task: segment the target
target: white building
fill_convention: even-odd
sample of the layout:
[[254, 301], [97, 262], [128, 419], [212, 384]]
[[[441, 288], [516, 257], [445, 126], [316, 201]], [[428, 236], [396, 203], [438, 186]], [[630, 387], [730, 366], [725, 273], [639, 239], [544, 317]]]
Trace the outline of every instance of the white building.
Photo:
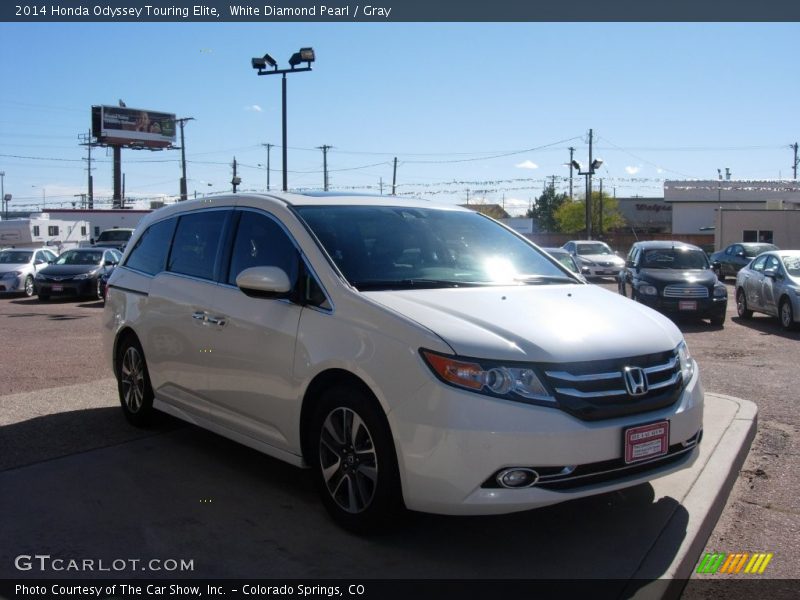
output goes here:
[[770, 206], [780, 206], [784, 209], [800, 209], [800, 182], [792, 180], [760, 180], [756, 181], [738, 180], [713, 180], [668, 180], [664, 182], [664, 201], [672, 206], [672, 232], [682, 234], [694, 234], [714, 228], [717, 220], [716, 214], [719, 209], [730, 210], [751, 210], [766, 209]]
[[80, 220], [71, 220], [51, 219], [47, 213], [33, 215], [25, 219], [13, 219], [0, 221], [0, 248], [14, 247], [19, 248], [30, 248], [44, 246], [51, 246], [57, 253], [84, 245], [88, 245], [90, 238], [90, 225], [88, 221]]
[[108, 209], [95, 210], [73, 209], [46, 209], [44, 213], [49, 214], [51, 219], [81, 220], [88, 221], [90, 226], [89, 235], [91, 239], [96, 239], [103, 230], [117, 228], [135, 228], [141, 219], [152, 211], [146, 210]]

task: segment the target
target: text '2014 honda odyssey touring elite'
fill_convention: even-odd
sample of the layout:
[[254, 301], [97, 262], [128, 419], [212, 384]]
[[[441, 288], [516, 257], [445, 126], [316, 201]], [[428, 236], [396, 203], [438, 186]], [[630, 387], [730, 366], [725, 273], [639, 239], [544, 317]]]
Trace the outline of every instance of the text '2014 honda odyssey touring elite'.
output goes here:
[[142, 426], [156, 408], [293, 464], [312, 468], [325, 507], [341, 525], [361, 531], [383, 526], [405, 508], [435, 513], [471, 515], [519, 511], [639, 484], [687, 466], [695, 460], [702, 431], [703, 393], [695, 364], [678, 329], [667, 318], [646, 307], [582, 281], [526, 239], [479, 213], [420, 200], [326, 194], [228, 195], [168, 206], [145, 217], [132, 237], [122, 264], [110, 278], [104, 319], [106, 348], [117, 378], [122, 409], [129, 421]]

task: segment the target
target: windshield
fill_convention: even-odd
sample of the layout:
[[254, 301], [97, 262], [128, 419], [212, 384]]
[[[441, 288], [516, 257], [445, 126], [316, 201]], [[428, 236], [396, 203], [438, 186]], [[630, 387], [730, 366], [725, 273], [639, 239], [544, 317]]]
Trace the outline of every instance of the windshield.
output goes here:
[[106, 242], [113, 241], [118, 242], [123, 241], [127, 241], [130, 239], [132, 232], [124, 230], [107, 230], [100, 234], [97, 240], [99, 242]]
[[608, 255], [613, 254], [609, 246], [602, 242], [587, 244], [576, 244], [577, 254], [582, 255]]
[[643, 254], [641, 266], [644, 268], [661, 268], [690, 270], [693, 269], [704, 269], [708, 268], [708, 261], [705, 253], [700, 250], [667, 248], [665, 249], [658, 249], [646, 250]]
[[749, 244], [744, 246], [744, 252], [745, 256], [751, 258], [755, 257], [764, 252], [778, 249], [777, 247], [771, 244]]
[[800, 277], [800, 256], [796, 255], [790, 255], [788, 256], [781, 256], [783, 262], [786, 269], [789, 274], [794, 277]]
[[559, 253], [557, 254], [553, 254], [553, 257], [566, 268], [573, 272], [577, 272], [574, 260], [571, 255], [567, 254]]
[[32, 252], [18, 251], [2, 251], [0, 254], [0, 264], [22, 264], [30, 262], [33, 254]]
[[477, 213], [440, 209], [369, 206], [298, 206], [297, 210], [350, 283], [360, 289], [387, 289], [401, 287], [457, 287], [461, 285], [482, 285], [562, 282], [569, 283], [576, 282], [532, 246], [511, 232]]
[[58, 265], [99, 265], [103, 257], [103, 252], [85, 251], [68, 251], [61, 255], [60, 255], [55, 264]]

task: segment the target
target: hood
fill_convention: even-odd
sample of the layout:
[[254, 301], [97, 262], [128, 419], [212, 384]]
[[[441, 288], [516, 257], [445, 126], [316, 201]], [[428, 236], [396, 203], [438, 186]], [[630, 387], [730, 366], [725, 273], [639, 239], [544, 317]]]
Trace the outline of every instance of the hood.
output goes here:
[[679, 269], [645, 269], [640, 269], [639, 277], [644, 280], [654, 283], [675, 284], [688, 284], [701, 285], [706, 287], [713, 286], [717, 280], [716, 274], [712, 270], [702, 269], [681, 270]]
[[578, 254], [575, 258], [588, 260], [594, 262], [605, 263], [609, 263], [615, 265], [623, 266], [625, 263], [623, 259], [615, 255], [603, 254], [592, 254], [588, 255], [582, 254]]
[[38, 272], [46, 276], [63, 276], [74, 275], [91, 272], [102, 267], [97, 264], [92, 265], [51, 265]]
[[0, 274], [12, 271], [16, 271], [23, 270], [29, 266], [29, 263], [4, 263], [0, 265]]
[[417, 322], [437, 334], [459, 355], [486, 359], [543, 362], [567, 362], [625, 357], [671, 350], [682, 340], [682, 334], [669, 319], [643, 305], [599, 287], [588, 285], [548, 285], [544, 286], [529, 286], [366, 292], [365, 296]]

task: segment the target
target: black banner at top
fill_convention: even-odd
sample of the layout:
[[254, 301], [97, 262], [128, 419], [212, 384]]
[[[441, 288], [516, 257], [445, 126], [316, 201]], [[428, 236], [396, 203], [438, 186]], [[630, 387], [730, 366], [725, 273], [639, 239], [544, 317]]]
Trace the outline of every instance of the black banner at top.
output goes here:
[[377, 0], [373, 3], [333, 0], [316, 2], [312, 0], [196, 0], [192, 1], [134, 0], [38, 0], [3, 2], [0, 8], [0, 22], [241, 22], [266, 23], [293, 22], [676, 22], [761, 22], [800, 21], [800, 3], [795, 0], [623, 0], [506, 0]]

